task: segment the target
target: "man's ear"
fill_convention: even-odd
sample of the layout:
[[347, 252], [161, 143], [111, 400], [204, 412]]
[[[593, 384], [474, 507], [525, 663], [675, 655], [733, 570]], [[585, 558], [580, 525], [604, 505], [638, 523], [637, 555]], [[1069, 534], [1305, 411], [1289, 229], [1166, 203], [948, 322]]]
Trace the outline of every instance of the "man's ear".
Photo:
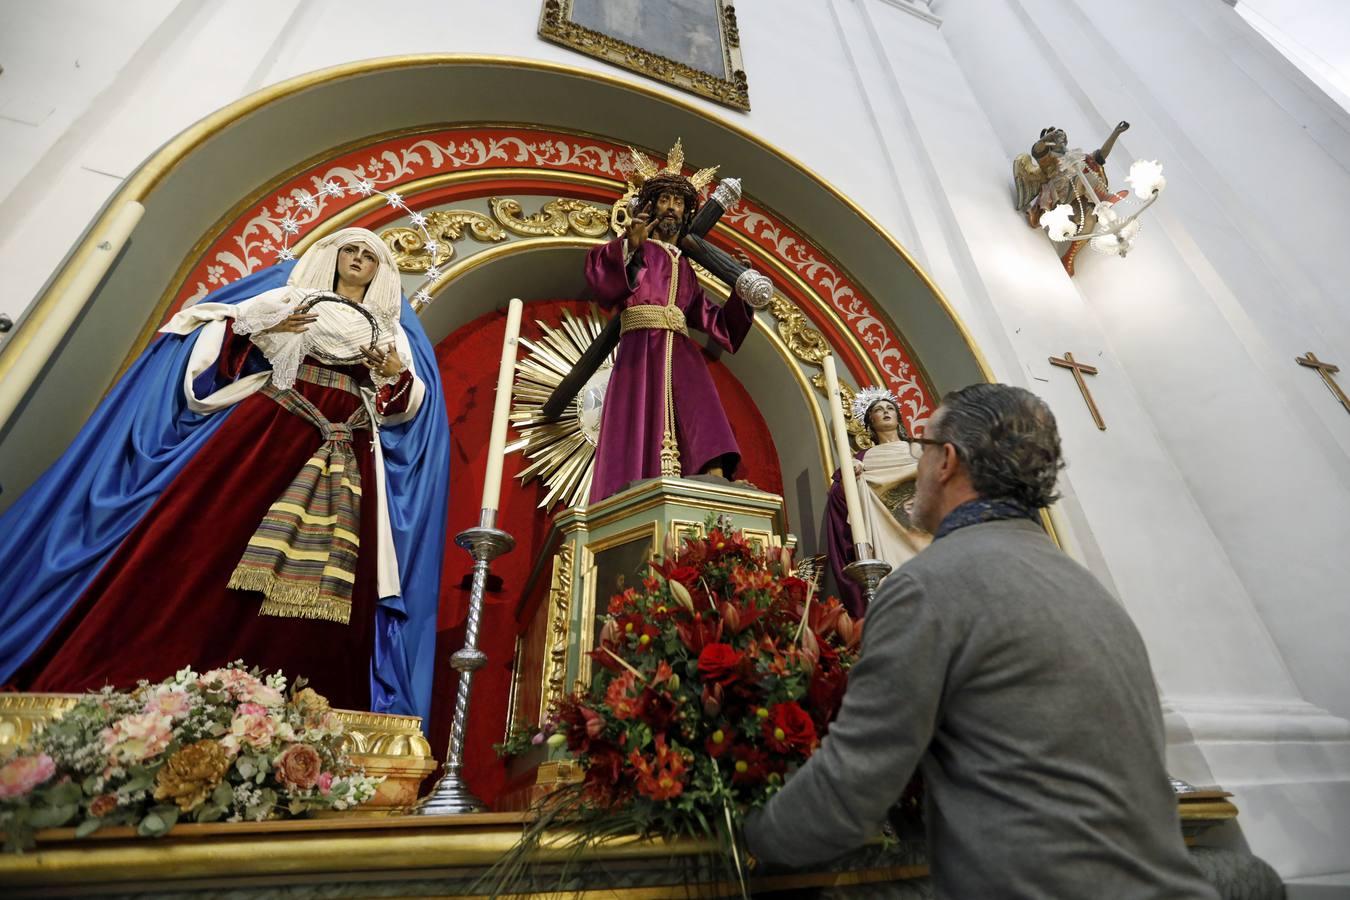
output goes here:
[[937, 476], [940, 483], [946, 484], [956, 476], [960, 470], [961, 461], [954, 444], [946, 443], [941, 446], [942, 459], [937, 469]]

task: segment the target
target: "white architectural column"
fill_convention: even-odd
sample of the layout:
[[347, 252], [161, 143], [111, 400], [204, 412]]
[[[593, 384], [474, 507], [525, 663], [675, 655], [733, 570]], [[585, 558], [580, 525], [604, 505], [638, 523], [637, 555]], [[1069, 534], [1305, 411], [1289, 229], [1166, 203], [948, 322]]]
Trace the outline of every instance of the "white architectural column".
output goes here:
[[[1328, 247], [1350, 179], [1336, 148], [1308, 137], [1298, 117], [1329, 115], [1289, 84], [1272, 91], [1252, 79], [1300, 77], [1271, 51], [1267, 60], [1231, 29], [1242, 22], [1223, 4], [1175, 4], [1146, 0], [1123, 7], [1063, 0], [1001, 0], [989, 3], [934, 2], [944, 21], [942, 35], [993, 133], [983, 142], [997, 159], [971, 160], [970, 178], [1009, 190], [1011, 157], [1028, 149], [1044, 125], [1066, 127], [1073, 145], [1095, 149], [1119, 118], [1132, 122], [1106, 167], [1118, 184], [1133, 157], [1163, 160], [1170, 184], [1128, 260], [1080, 255], [1076, 279], [1060, 271], [1043, 235], [1026, 230], [1021, 255], [1047, 265], [990, 291], [1008, 319], [1056, 317], [1047, 298], [1068, 294], [1079, 321], [1113, 363], [1094, 381], [1109, 423], [1119, 402], [1138, 411], [1109, 442], [1152, 450], [1150, 460], [1115, 458], [1084, 473], [1082, 435], [1066, 429], [1074, 488], [1128, 608], [1147, 636], [1168, 710], [1178, 776], [1203, 763], [1217, 782], [1236, 792], [1251, 845], [1287, 876], [1343, 871], [1350, 812], [1350, 687], [1343, 675], [1350, 616], [1349, 418], [1292, 358], [1309, 348], [1328, 358], [1346, 347], [1344, 306], [1331, 289], [1350, 259]], [[1010, 235], [981, 235], [970, 229], [972, 255], [983, 262], [1014, 251]], [[1011, 215], [1011, 201], [969, 213], [996, 225]], [[1107, 381], [1118, 382], [1130, 398], [1105, 396]], [[985, 265], [991, 285], [1006, 273]], [[1158, 629], [1173, 632], [1173, 641], [1158, 643]]]

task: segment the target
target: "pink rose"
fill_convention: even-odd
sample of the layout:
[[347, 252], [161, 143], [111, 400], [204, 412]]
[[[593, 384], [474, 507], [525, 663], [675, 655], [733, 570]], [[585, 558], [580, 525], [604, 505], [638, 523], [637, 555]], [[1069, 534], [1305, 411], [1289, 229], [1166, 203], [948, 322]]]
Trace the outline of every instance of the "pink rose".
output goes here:
[[230, 734], [234, 739], [234, 743], [245, 743], [257, 749], [267, 748], [271, 743], [276, 733], [276, 724], [265, 707], [251, 703], [244, 703], [239, 705], [231, 722]]
[[317, 779], [317, 786], [321, 794], [327, 795], [331, 792], [331, 788], [334, 778], [333, 774], [329, 772], [322, 772]]
[[174, 718], [180, 718], [187, 715], [192, 707], [192, 700], [187, 691], [179, 687], [159, 688], [148, 699], [144, 708], [144, 712], [156, 712]]
[[21, 756], [13, 759], [0, 767], [0, 799], [9, 799], [24, 796], [51, 778], [55, 773], [56, 767], [53, 759], [44, 752], [35, 756]]
[[285, 697], [280, 691], [264, 683], [259, 682], [254, 685], [242, 689], [240, 699], [274, 709], [285, 704]]
[[151, 711], [124, 717], [103, 730], [101, 735], [105, 752], [113, 759], [123, 762], [139, 762], [158, 755], [167, 747], [172, 737], [172, 723], [169, 717], [160, 712]]
[[216, 669], [208, 672], [199, 678], [199, 684], [208, 688], [225, 691], [235, 700], [271, 707], [281, 706], [285, 701], [281, 693], [247, 672], [240, 669]]
[[318, 753], [313, 747], [303, 744], [291, 744], [282, 753], [277, 756], [274, 762], [274, 771], [279, 781], [288, 788], [296, 790], [309, 790], [317, 784], [321, 773], [322, 761]]

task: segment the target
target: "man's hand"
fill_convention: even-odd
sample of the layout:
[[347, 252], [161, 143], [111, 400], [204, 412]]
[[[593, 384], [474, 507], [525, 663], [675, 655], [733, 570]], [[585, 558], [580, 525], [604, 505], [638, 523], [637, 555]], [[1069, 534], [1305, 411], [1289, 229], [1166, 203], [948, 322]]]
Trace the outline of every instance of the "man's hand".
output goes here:
[[1129, 122], [1122, 120], [1117, 125], [1114, 130], [1114, 133], [1118, 135], [1126, 131], [1131, 127]]
[[853, 459], [853, 470], [855, 476], [860, 477], [864, 474], [864, 465], [861, 460]]
[[265, 329], [262, 333], [303, 333], [317, 320], [318, 316], [310, 312], [296, 312], [269, 328]]
[[395, 346], [391, 344], [382, 351], [364, 347], [362, 351], [366, 364], [371, 371], [385, 378], [391, 378], [400, 374], [406, 367], [396, 351]]

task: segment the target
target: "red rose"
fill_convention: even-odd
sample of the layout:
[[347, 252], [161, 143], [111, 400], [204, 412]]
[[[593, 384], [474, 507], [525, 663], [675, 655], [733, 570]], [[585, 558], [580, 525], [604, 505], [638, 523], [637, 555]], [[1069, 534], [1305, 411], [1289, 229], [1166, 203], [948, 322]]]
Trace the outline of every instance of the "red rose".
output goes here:
[[722, 684], [729, 684], [739, 679], [739, 670], [744, 656], [730, 645], [723, 643], [712, 643], [705, 646], [699, 656], [698, 670], [704, 680]]
[[810, 717], [795, 701], [776, 704], [771, 708], [769, 717], [764, 721], [762, 729], [766, 745], [775, 752], [784, 754], [794, 752], [808, 754], [816, 745], [818, 741], [816, 730]]

